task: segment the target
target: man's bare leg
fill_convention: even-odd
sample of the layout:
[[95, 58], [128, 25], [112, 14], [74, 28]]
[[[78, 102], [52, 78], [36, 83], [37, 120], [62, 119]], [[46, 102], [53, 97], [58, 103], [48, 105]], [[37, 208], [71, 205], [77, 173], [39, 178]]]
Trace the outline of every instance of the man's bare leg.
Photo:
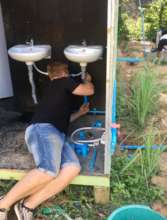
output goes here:
[[29, 208], [32, 209], [36, 208], [38, 206], [43, 202], [62, 191], [79, 173], [80, 172], [80, 168], [76, 166], [72, 165], [70, 165], [68, 166], [63, 168], [60, 172], [58, 176], [50, 182], [42, 189], [25, 200], [24, 205]]
[[7, 194], [4, 198], [0, 200], [0, 208], [3, 208], [8, 209], [16, 202], [21, 199], [26, 197], [26, 195], [32, 194], [30, 193], [35, 191], [33, 190], [37, 187], [38, 187], [43, 184], [47, 184], [49, 181], [53, 180], [54, 177], [43, 172], [37, 169], [33, 169], [35, 170], [32, 170], [28, 173], [27, 173], [25, 177], [16, 184]]

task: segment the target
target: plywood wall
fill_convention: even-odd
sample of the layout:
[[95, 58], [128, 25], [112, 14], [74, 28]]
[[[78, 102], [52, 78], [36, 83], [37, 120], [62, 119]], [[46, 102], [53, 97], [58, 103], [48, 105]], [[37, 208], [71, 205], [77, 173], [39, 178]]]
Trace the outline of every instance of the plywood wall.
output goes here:
[[[58, 60], [65, 60], [63, 53], [64, 47], [70, 44], [79, 44], [83, 39], [87, 40], [88, 44], [100, 44], [106, 47], [106, 35], [107, 13], [107, 0], [46, 0], [48, 1], [40, 0], [1, 0], [4, 17], [5, 28], [6, 32], [8, 49], [12, 45], [23, 43], [31, 38], [38, 44], [50, 44], [52, 47], [52, 57]], [[22, 63], [10, 59], [10, 63], [14, 87], [15, 97], [18, 109], [21, 111], [27, 111], [33, 107], [33, 102], [31, 98], [30, 86], [29, 86], [26, 66]], [[92, 73], [96, 87], [96, 94], [92, 101], [92, 106], [102, 109], [104, 108], [105, 96], [105, 70], [106, 72], [105, 50], [104, 52], [103, 60], [99, 61], [88, 66], [88, 71]], [[40, 97], [47, 82], [44, 76], [43, 76], [35, 72], [35, 79], [38, 89], [38, 94]], [[48, 61], [41, 61], [37, 64], [44, 70]], [[72, 71], [79, 69], [77, 65], [71, 64]]]

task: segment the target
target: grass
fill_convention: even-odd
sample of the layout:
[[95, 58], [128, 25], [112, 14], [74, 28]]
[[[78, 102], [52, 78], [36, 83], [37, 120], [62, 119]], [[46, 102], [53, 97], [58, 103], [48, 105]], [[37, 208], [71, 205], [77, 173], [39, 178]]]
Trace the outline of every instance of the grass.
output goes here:
[[[110, 214], [113, 208], [110, 202], [107, 204], [103, 205], [99, 204], [95, 204], [93, 187], [79, 186], [69, 186], [63, 192], [47, 201], [47, 202], [42, 204], [37, 210], [35, 214], [35, 215], [39, 217], [39, 219], [46, 220], [44, 219], [51, 220], [55, 219], [60, 220], [65, 220], [65, 219], [62, 215], [56, 218], [53, 217], [56, 215], [45, 215], [47, 216], [42, 215], [42, 209], [45, 207], [49, 207], [51, 208], [57, 205], [61, 207], [64, 212], [68, 214], [71, 218], [81, 220], [106, 220], [107, 218]], [[0, 195], [3, 195], [7, 193], [12, 187], [16, 182], [17, 181], [11, 180], [5, 180], [1, 181], [0, 182]]]
[[0, 182], [0, 196], [1, 196], [7, 193], [12, 187], [16, 182], [15, 180], [9, 180], [11, 181], [5, 180], [1, 181]]
[[158, 84], [158, 80], [157, 75], [149, 66], [144, 66], [144, 68], [135, 74], [135, 76], [132, 80], [130, 90], [131, 88], [131, 94], [129, 97], [128, 103], [129, 107], [129, 110], [134, 121], [140, 128], [144, 128], [146, 125], [148, 117], [157, 111], [156, 110], [158, 105], [159, 97], [161, 90], [161, 86]]
[[[105, 205], [103, 205], [95, 204], [94, 199], [93, 192], [93, 188], [91, 187], [77, 186], [69, 186], [65, 191], [54, 198], [48, 203], [45, 203], [42, 207], [38, 209], [37, 215], [41, 217], [41, 208], [46, 207], [52, 207], [57, 204], [58, 205], [72, 218], [75, 219], [79, 218], [82, 220], [94, 220], [98, 219], [105, 220], [110, 215], [112, 208], [111, 202]], [[56, 219], [64, 219], [60, 217]], [[49, 217], [46, 218], [49, 219]]]
[[119, 157], [114, 157], [112, 162], [113, 166], [112, 167], [111, 192], [112, 198], [111, 196], [112, 203], [116, 205], [116, 206], [120, 206], [126, 204], [131, 204], [137, 203], [151, 205], [154, 201], [159, 200], [163, 200], [164, 196], [164, 192], [160, 188], [156, 187], [151, 184], [151, 178], [159, 172], [159, 164], [160, 154], [164, 151], [165, 147], [161, 147], [154, 149], [151, 147], [155, 144], [157, 133], [151, 128], [147, 135], [143, 135], [143, 145], [146, 146], [146, 150], [136, 150], [134, 154], [128, 156], [128, 152]]
[[[148, 119], [152, 116], [156, 114], [159, 106], [159, 100], [160, 92], [166, 92], [166, 85], [161, 85], [159, 79], [161, 75], [153, 70], [154, 66], [145, 65], [135, 72], [131, 78], [131, 80], [127, 96], [125, 87], [127, 86], [128, 82], [123, 82], [122, 77], [126, 74], [118, 69], [117, 108], [117, 116], [121, 123], [121, 128], [126, 131], [126, 137], [122, 141], [134, 145], [143, 145], [148, 147], [144, 150], [137, 150], [134, 152], [124, 152], [121, 156], [117, 157], [114, 156], [112, 160], [112, 167], [111, 174], [112, 172], [111, 185], [111, 202], [116, 206], [121, 206], [127, 204], [141, 204], [150, 205], [157, 200], [164, 201], [165, 196], [163, 190], [151, 184], [151, 178], [159, 173], [159, 159], [161, 154], [165, 147], [162, 148], [152, 149], [152, 145], [164, 145], [166, 137], [162, 135], [160, 137], [159, 131], [153, 129], [153, 122]], [[128, 133], [132, 133], [128, 138]]]

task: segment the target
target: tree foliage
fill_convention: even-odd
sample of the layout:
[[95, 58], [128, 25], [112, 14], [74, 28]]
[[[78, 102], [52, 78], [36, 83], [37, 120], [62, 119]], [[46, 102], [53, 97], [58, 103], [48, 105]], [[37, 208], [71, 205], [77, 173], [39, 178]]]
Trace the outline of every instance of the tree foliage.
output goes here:
[[[139, 7], [138, 1], [133, 2], [133, 6], [131, 0], [122, 0], [120, 1], [119, 20], [119, 39], [134, 39], [139, 40], [141, 39], [142, 31], [142, 23], [141, 14], [138, 7]], [[143, 5], [143, 10], [145, 22], [144, 21], [145, 32], [145, 36], [147, 40], [155, 40], [157, 31], [161, 29], [167, 29], [167, 0], [155, 0], [150, 3], [144, 4]]]
[[147, 26], [146, 33], [147, 38], [151, 40], [154, 40], [156, 35], [156, 32], [161, 29], [167, 29], [167, 0], [157, 0], [152, 3], [148, 5], [145, 11], [145, 25]]
[[125, 0], [123, 0], [119, 3], [121, 3], [119, 7], [119, 12], [118, 25], [119, 29], [118, 27], [118, 42], [120, 42], [122, 40], [127, 40], [128, 38], [128, 30], [126, 24], [125, 19], [127, 19], [127, 15], [124, 13], [122, 13], [122, 2]]

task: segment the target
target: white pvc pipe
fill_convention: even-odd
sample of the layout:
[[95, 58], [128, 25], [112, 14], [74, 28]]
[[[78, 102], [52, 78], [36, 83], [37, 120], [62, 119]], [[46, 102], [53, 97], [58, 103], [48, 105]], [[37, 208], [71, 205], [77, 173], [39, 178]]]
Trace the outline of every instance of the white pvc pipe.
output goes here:
[[13, 90], [11, 78], [9, 66], [8, 56], [7, 51], [5, 35], [4, 28], [2, 13], [1, 3], [0, 5], [0, 98], [5, 98], [13, 96]]
[[34, 62], [33, 65], [33, 66], [36, 70], [38, 72], [44, 75], [48, 76], [48, 72], [41, 71]]
[[31, 65], [27, 65], [28, 71], [29, 81], [31, 85], [32, 93], [32, 97], [35, 104], [38, 104], [36, 93], [36, 88], [33, 77], [33, 66]]

